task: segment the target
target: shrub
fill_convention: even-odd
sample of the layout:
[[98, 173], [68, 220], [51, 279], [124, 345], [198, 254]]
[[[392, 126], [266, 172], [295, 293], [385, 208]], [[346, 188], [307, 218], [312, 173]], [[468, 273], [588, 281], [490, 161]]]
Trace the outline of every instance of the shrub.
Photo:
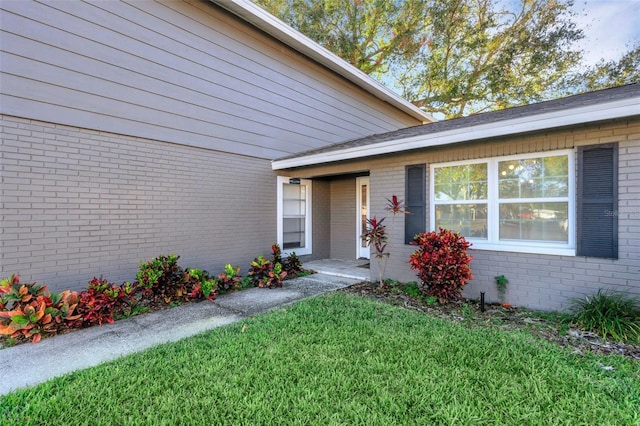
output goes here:
[[79, 295], [76, 291], [65, 290], [60, 293], [51, 293], [50, 297], [52, 301], [52, 305], [51, 310], [54, 320], [58, 325], [58, 332], [66, 328], [74, 328], [81, 317], [77, 311], [77, 307], [79, 303]]
[[242, 279], [239, 266], [233, 266], [230, 264], [226, 264], [223, 272], [218, 275], [217, 281], [218, 287], [221, 291], [225, 292], [232, 291], [239, 289], [241, 285]]
[[422, 294], [422, 293], [417, 282], [408, 282], [401, 285], [401, 290], [408, 295], [415, 298], [419, 298]]
[[370, 219], [366, 219], [366, 230], [361, 237], [366, 244], [373, 248], [374, 255], [377, 261], [379, 276], [379, 284], [381, 288], [384, 283], [384, 278], [386, 267], [386, 263], [390, 254], [387, 250], [388, 236], [386, 230], [386, 226], [381, 223], [386, 219], [384, 218], [378, 220], [376, 216]]
[[306, 272], [302, 266], [302, 262], [296, 254], [297, 253], [293, 252], [283, 259], [282, 256], [282, 252], [279, 244], [272, 244], [272, 256], [271, 261], [273, 265], [281, 264], [283, 272], [286, 272], [286, 277], [290, 278], [294, 278], [300, 274]]
[[500, 276], [495, 276], [494, 278], [496, 282], [498, 293], [501, 304], [505, 304], [505, 300], [506, 286], [509, 282], [507, 278], [503, 275], [498, 275]]
[[604, 338], [612, 338], [617, 341], [640, 341], [640, 308], [636, 301], [620, 293], [608, 292], [600, 289], [595, 295], [581, 299], [572, 300], [570, 308], [570, 321], [582, 328], [596, 333]]
[[283, 264], [282, 258], [282, 254], [280, 246], [277, 243], [272, 245], [271, 250], [272, 248], [272, 258], [271, 260], [273, 264], [279, 263]]
[[261, 254], [251, 262], [249, 270], [247, 274], [253, 286], [256, 287], [260, 286], [261, 287], [260, 283], [264, 281], [265, 277], [267, 277], [268, 273], [272, 268], [272, 262], [266, 258]]
[[255, 287], [254, 283], [251, 277], [250, 276], [246, 276], [241, 279], [241, 280], [239, 288], [240, 290], [244, 290]]
[[267, 259], [262, 255], [260, 255], [252, 261], [249, 269], [248, 276], [255, 287], [267, 288], [281, 287], [283, 279], [287, 276], [287, 272], [282, 270], [282, 265], [279, 263], [274, 263]]
[[126, 282], [121, 285], [114, 284], [105, 279], [94, 277], [88, 284], [88, 288], [80, 294], [80, 298], [78, 306], [78, 312], [82, 317], [81, 326], [86, 327], [92, 326], [97, 324], [101, 326], [104, 322], [113, 323], [116, 318], [128, 316], [137, 303], [136, 295], [137, 289], [136, 285]]
[[177, 299], [183, 299], [188, 293], [185, 283], [184, 271], [178, 265], [179, 256], [172, 254], [167, 256], [163, 255], [140, 265], [140, 269], [136, 276], [137, 283], [142, 289], [142, 294], [143, 298], [155, 300], [162, 300], [168, 304]]
[[214, 278], [210, 277], [209, 272], [194, 268], [189, 268], [184, 274], [184, 282], [183, 286], [186, 290], [187, 293], [182, 296], [185, 301], [192, 299], [199, 299], [214, 300], [218, 290], [218, 284]]
[[36, 344], [42, 337], [54, 334], [65, 328], [80, 317], [75, 312], [78, 299], [76, 292], [65, 291], [59, 294], [50, 293], [45, 286], [41, 286], [35, 283], [20, 283], [19, 275], [12, 275], [11, 277], [0, 282], [0, 334], [7, 335], [13, 339], [29, 339]]
[[287, 256], [282, 263], [283, 270], [287, 273], [287, 277], [293, 278], [305, 272], [306, 272], [302, 265], [302, 262], [296, 254], [297, 253], [293, 252]]
[[412, 269], [416, 271], [421, 283], [421, 291], [427, 296], [434, 296], [442, 303], [452, 302], [460, 299], [462, 288], [469, 280], [473, 278], [469, 264], [473, 258], [466, 253], [471, 244], [462, 236], [449, 230], [440, 228], [438, 232], [433, 231], [416, 235], [411, 243], [419, 248], [411, 254], [409, 262]]
[[275, 263], [272, 269], [268, 271], [266, 278], [260, 283], [259, 282], [259, 287], [266, 287], [271, 288], [278, 287], [282, 287], [283, 281], [287, 275], [287, 272], [282, 270], [282, 265], [279, 263]]

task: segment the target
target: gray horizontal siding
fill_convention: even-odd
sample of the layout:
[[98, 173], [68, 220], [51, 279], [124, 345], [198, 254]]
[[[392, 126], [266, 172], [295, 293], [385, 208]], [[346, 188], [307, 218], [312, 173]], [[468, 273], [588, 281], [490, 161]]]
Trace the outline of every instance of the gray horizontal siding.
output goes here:
[[12, 115], [238, 153], [265, 158], [272, 158], [351, 138], [416, 124], [413, 120], [335, 75], [204, 1], [182, 2], [54, 2], [45, 4], [28, 1], [6, 1], [1, 3], [2, 51], [2, 112]]

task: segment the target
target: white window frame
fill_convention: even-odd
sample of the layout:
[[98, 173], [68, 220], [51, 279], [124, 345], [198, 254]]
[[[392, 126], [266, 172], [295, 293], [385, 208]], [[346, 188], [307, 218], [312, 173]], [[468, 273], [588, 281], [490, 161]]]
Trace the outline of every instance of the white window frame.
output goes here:
[[284, 201], [283, 197], [284, 193], [283, 186], [286, 183], [290, 183], [292, 177], [282, 176], [277, 176], [277, 242], [280, 246], [283, 254], [288, 255], [294, 252], [298, 255], [305, 255], [312, 254], [312, 181], [307, 179], [298, 179], [300, 185], [305, 185], [307, 189], [306, 191], [305, 210], [305, 247], [292, 249], [284, 249], [283, 240], [283, 221]]
[[[468, 241], [472, 243], [472, 249], [503, 251], [527, 253], [576, 256], [576, 243], [575, 238], [576, 230], [575, 193], [576, 189], [575, 174], [575, 150], [559, 150], [557, 151], [549, 151], [465, 161], [430, 164], [429, 200], [430, 222], [430, 229], [435, 230], [435, 169], [443, 167], [482, 163], [487, 164], [487, 229], [487, 239], [482, 239], [465, 236]], [[513, 241], [499, 241], [499, 209], [498, 186], [498, 162], [556, 156], [566, 155], [568, 159], [568, 242]], [[540, 199], [541, 202], [548, 201], [553, 202], [553, 200]]]
[[370, 246], [363, 247], [361, 246], [362, 240], [361, 226], [362, 216], [361, 208], [362, 206], [362, 200], [361, 187], [364, 181], [367, 186], [366, 203], [367, 219], [369, 219], [371, 215], [370, 196], [370, 176], [356, 177], [356, 221], [356, 259], [363, 258], [370, 259]]

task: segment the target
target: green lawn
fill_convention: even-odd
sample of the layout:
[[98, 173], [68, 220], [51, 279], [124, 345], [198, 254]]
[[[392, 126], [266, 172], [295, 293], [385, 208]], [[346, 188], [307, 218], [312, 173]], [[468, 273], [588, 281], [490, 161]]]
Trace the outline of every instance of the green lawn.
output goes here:
[[[161, 425], [264, 424], [377, 425], [412, 424], [488, 425], [495, 424], [532, 425], [636, 425], [640, 423], [640, 363], [617, 357], [579, 356], [523, 333], [466, 327], [362, 298], [336, 293], [308, 300], [173, 344], [169, 344], [1, 397], [0, 424], [32, 425]], [[614, 371], [602, 370], [601, 365], [614, 366]]]

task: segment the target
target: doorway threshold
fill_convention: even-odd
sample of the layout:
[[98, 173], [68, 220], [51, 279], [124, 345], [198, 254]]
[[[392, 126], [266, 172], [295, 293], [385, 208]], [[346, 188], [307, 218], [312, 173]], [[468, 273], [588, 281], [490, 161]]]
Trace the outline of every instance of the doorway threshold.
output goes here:
[[358, 279], [364, 281], [370, 281], [370, 275], [368, 265], [370, 264], [369, 259], [346, 260], [342, 259], [323, 259], [306, 262], [303, 265], [304, 268], [313, 270], [319, 273], [347, 278]]

